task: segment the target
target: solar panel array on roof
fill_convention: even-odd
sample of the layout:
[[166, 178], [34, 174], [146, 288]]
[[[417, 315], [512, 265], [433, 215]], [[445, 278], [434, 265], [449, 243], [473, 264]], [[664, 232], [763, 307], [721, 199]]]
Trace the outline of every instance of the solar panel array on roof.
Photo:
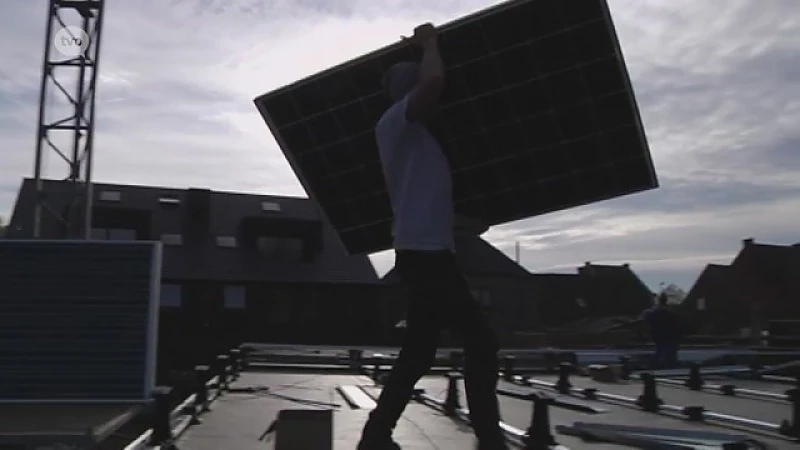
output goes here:
[[0, 396], [0, 402], [36, 401], [142, 401], [150, 396], [154, 384], [156, 340], [161, 251], [160, 244], [141, 242], [8, 241], [0, 241]]
[[[658, 184], [630, 83], [606, 0], [567, 2], [556, 0], [521, 0], [508, 2], [441, 27], [440, 48], [447, 67], [447, 86], [439, 116], [430, 127], [447, 152], [454, 176], [454, 200], [459, 214], [481, 219], [493, 225], [655, 188]], [[374, 139], [374, 126], [390, 102], [379, 86], [382, 73], [395, 62], [419, 58], [406, 44], [395, 44], [259, 97], [254, 101], [309, 195], [316, 200], [351, 253], [375, 252], [391, 247], [390, 226], [392, 215]]]

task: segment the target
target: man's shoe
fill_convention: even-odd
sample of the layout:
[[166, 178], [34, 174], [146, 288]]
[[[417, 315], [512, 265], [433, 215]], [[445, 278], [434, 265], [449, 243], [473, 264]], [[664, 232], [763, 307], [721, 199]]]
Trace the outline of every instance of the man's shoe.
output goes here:
[[376, 414], [377, 409], [369, 412], [369, 417], [362, 431], [360, 441], [356, 450], [401, 450], [400, 446], [392, 439], [393, 428], [387, 428], [381, 425], [381, 421]]

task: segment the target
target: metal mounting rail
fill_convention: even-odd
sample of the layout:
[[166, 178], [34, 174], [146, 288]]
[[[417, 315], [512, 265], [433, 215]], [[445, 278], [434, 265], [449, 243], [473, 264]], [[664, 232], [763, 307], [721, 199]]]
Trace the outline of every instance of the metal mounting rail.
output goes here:
[[[722, 395], [733, 396], [741, 395], [758, 399], [766, 399], [790, 402], [789, 395], [782, 393], [778, 393], [737, 387], [732, 384], [726, 384], [720, 385], [703, 383], [700, 390], [707, 392], [717, 393]], [[658, 383], [670, 386], [675, 386], [686, 387], [686, 380], [676, 380], [672, 379], [656, 378]]]
[[688, 372], [688, 378], [684, 379], [677, 379], [661, 377], [652, 373], [646, 373], [637, 377], [643, 380], [648, 377], [657, 383], [670, 386], [683, 387], [695, 391], [702, 391], [716, 393], [727, 396], [733, 396], [742, 395], [750, 398], [782, 401], [791, 402], [789, 391], [785, 393], [780, 393], [757, 390], [753, 389], [737, 388], [734, 384], [728, 383], [721, 385], [705, 383], [702, 368], [696, 364], [690, 364]]
[[[186, 414], [191, 406], [195, 404], [197, 394], [191, 394], [170, 412], [170, 424], [172, 435], [176, 438], [180, 437], [188, 428], [191, 424], [194, 418], [193, 414]], [[154, 446], [150, 444], [153, 432], [152, 428], [147, 430], [124, 448], [124, 450], [160, 450], [162, 446], [158, 445]], [[208, 390], [208, 402], [211, 403], [218, 398], [220, 392], [218, 378], [216, 376], [205, 383]]]
[[[415, 394], [416, 399], [422, 403], [441, 410], [446, 410], [446, 400], [442, 400], [425, 393], [424, 391], [418, 390]], [[503, 432], [509, 437], [524, 444], [528, 439], [528, 433], [501, 421], [499, 425]], [[465, 422], [469, 423], [469, 410], [465, 408], [458, 408], [454, 411], [458, 418]], [[569, 448], [559, 444], [548, 446], [550, 450], [569, 450]]]
[[[190, 395], [176, 407], [170, 410], [168, 406], [168, 399], [172, 389], [168, 387], [157, 387], [154, 392], [155, 402], [154, 406], [152, 427], [144, 432], [124, 448], [124, 450], [175, 450], [174, 443], [191, 425], [201, 423], [199, 416], [210, 410], [209, 405], [221, 395], [224, 391], [229, 389], [231, 379], [238, 379], [240, 372], [247, 367], [246, 353], [238, 348], [233, 348], [226, 354], [217, 355], [213, 365], [214, 375], [210, 377], [212, 366], [204, 365], [195, 366], [193, 376], [184, 380], [190, 384], [195, 393]], [[208, 381], [203, 382], [207, 377]]]
[[[693, 410], [693, 407], [662, 404], [658, 405], [658, 411], [668, 412], [685, 417], [693, 413], [700, 415], [695, 419], [707, 420], [744, 427], [781, 435], [781, 425], [773, 423], [705, 410], [701, 408]], [[602, 400], [625, 405], [639, 407], [641, 403], [639, 399], [615, 394], [607, 393], [589, 389], [570, 387], [568, 394], [593, 399]], [[514, 382], [523, 385], [559, 390], [555, 383], [546, 382], [520, 376], [514, 376]]]

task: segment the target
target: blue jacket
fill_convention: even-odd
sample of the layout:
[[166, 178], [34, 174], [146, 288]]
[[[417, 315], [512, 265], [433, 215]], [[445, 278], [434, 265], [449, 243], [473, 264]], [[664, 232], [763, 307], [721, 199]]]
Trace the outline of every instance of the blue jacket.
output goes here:
[[680, 321], [675, 312], [671, 311], [668, 307], [657, 306], [648, 310], [643, 313], [643, 320], [648, 327], [652, 338], [655, 342], [672, 341], [677, 341], [680, 337]]

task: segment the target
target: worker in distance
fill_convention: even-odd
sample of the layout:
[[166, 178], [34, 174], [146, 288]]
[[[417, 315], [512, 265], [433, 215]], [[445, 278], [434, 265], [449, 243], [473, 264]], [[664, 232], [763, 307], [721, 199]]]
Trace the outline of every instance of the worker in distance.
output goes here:
[[643, 312], [641, 316], [642, 321], [649, 331], [650, 336], [654, 344], [654, 351], [652, 365], [653, 369], [666, 369], [675, 367], [679, 365], [678, 355], [680, 347], [680, 342], [684, 328], [686, 327], [675, 308], [669, 305], [669, 297], [664, 291], [657, 296], [657, 305]]
[[415, 385], [433, 366], [441, 331], [446, 328], [463, 339], [465, 380], [471, 423], [478, 441], [478, 450], [504, 450], [509, 448], [499, 425], [500, 417], [496, 391], [498, 342], [495, 334], [472, 294], [456, 262], [454, 238], [455, 218], [450, 165], [441, 147], [425, 125], [436, 112], [446, 80], [444, 64], [438, 48], [436, 28], [430, 22], [415, 28], [412, 36], [404, 41], [422, 49], [421, 62], [401, 62], [394, 65], [383, 75], [382, 84], [392, 103], [376, 124], [375, 135], [393, 212], [392, 234], [395, 253], [395, 268], [408, 295], [405, 342], [364, 429], [357, 450], [383, 450], [400, 448], [392, 438], [392, 432], [411, 398]]

